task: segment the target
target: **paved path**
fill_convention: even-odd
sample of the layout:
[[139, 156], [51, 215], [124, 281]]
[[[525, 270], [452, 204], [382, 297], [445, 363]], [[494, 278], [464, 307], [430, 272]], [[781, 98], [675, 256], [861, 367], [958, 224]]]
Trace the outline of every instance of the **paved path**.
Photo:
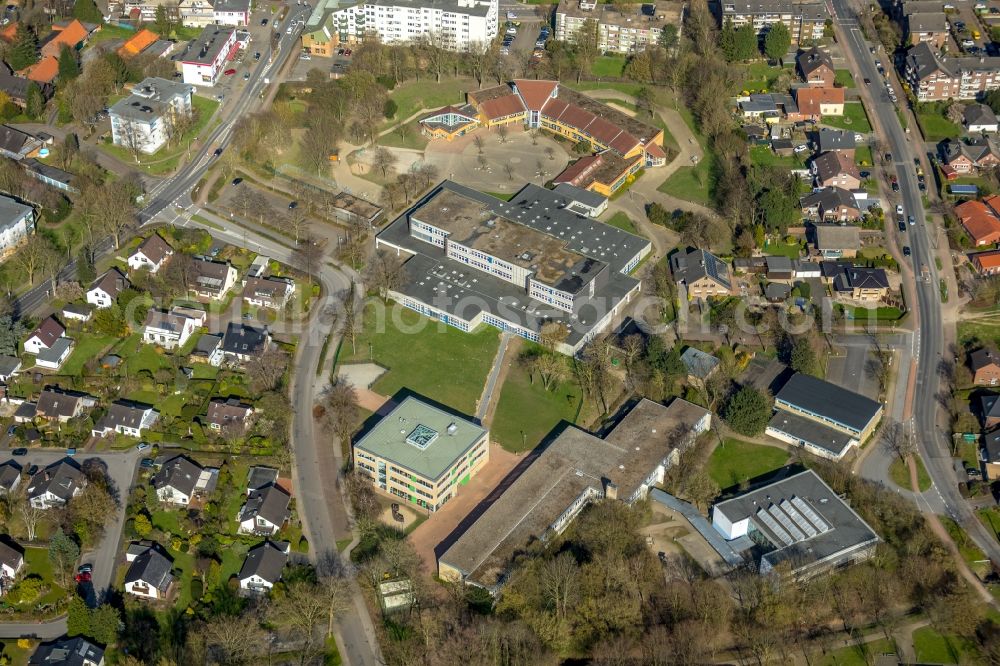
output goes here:
[[486, 416], [492, 403], [494, 394], [503, 384], [498, 385], [498, 381], [504, 364], [504, 359], [510, 344], [512, 336], [511, 332], [505, 331], [501, 334], [500, 343], [489, 375], [485, 384], [483, 393], [479, 401], [476, 414], [477, 419], [481, 424]]

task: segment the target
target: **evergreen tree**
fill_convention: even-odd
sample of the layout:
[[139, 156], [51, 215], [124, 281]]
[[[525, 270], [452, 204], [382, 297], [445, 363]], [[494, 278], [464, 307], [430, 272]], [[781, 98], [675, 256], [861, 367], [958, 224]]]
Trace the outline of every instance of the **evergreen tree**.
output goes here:
[[749, 436], [757, 436], [763, 433], [771, 415], [771, 402], [766, 394], [750, 386], [745, 386], [735, 393], [726, 405], [723, 416], [732, 429], [741, 434]]
[[807, 336], [800, 336], [795, 339], [790, 353], [791, 368], [797, 372], [817, 376], [819, 366], [816, 354], [810, 341]]
[[83, 22], [102, 24], [104, 20], [103, 15], [101, 11], [94, 0], [76, 0], [73, 9], [73, 17]]
[[787, 27], [782, 22], [777, 22], [771, 25], [765, 37], [764, 44], [764, 50], [769, 59], [777, 60], [783, 57], [787, 54], [791, 44], [791, 36]]
[[735, 62], [738, 58], [736, 39], [736, 32], [730, 20], [727, 20], [719, 34], [718, 39], [718, 44], [719, 50], [727, 62]]
[[154, 21], [154, 29], [161, 37], [166, 38], [170, 35], [173, 27], [165, 6], [161, 4], [157, 6]]
[[672, 24], [666, 24], [661, 30], [659, 41], [660, 46], [668, 50], [674, 48], [678, 42], [679, 32], [677, 26]]
[[27, 88], [26, 97], [26, 104], [25, 113], [29, 118], [36, 119], [40, 117], [44, 110], [45, 101], [40, 88], [36, 82], [32, 81]]
[[756, 31], [752, 25], [748, 24], [736, 29], [735, 34], [735, 48], [738, 60], [745, 61], [756, 58], [759, 54], [758, 39]]
[[79, 76], [80, 72], [80, 68], [75, 51], [66, 45], [63, 45], [59, 58], [59, 73], [58, 75], [60, 83], [65, 84]]
[[67, 635], [71, 637], [81, 635], [86, 636], [90, 636], [90, 610], [82, 598], [74, 594], [70, 601], [67, 611]]
[[22, 21], [18, 25], [14, 44], [9, 53], [8, 58], [8, 63], [13, 70], [17, 71], [23, 69], [37, 62], [39, 58], [38, 53], [38, 41], [34, 32]]

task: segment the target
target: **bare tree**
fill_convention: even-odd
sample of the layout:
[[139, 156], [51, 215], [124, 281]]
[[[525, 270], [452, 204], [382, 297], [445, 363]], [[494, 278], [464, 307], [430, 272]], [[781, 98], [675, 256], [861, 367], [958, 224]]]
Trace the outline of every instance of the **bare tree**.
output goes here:
[[122, 118], [118, 125], [118, 144], [127, 150], [137, 164], [148, 143], [145, 132], [140, 124], [128, 118]]
[[232, 198], [232, 203], [241, 217], [248, 218], [252, 211], [257, 211], [268, 206], [268, 202], [264, 194], [257, 189], [244, 184], [238, 186], [237, 191]]
[[357, 395], [353, 386], [345, 381], [338, 378], [325, 393], [320, 403], [323, 410], [323, 414], [321, 422], [324, 430], [334, 437], [339, 444], [345, 442], [353, 433], [360, 419], [360, 413]]
[[38, 525], [45, 516], [45, 511], [36, 507], [32, 506], [25, 493], [19, 498], [16, 504], [17, 510], [17, 514], [25, 526], [27, 541], [34, 541], [36, 537]]
[[506, 125], [501, 124], [497, 128], [497, 133], [498, 139], [500, 143], [506, 143], [509, 135], [509, 130]]
[[209, 657], [215, 662], [222, 664], [243, 664], [252, 663], [267, 651], [267, 632], [261, 628], [258, 622], [246, 617], [221, 614], [207, 621], [201, 631]]
[[13, 261], [24, 273], [27, 278], [28, 284], [33, 285], [37, 275], [48, 272], [58, 261], [58, 253], [48, 238], [34, 233], [28, 240], [13, 256]]
[[243, 363], [243, 368], [250, 379], [253, 389], [258, 393], [271, 390], [278, 385], [288, 366], [288, 354], [276, 346], [272, 346], [261, 354], [253, 355]]
[[388, 300], [388, 292], [398, 287], [403, 277], [403, 269], [398, 257], [384, 250], [380, 250], [375, 255], [370, 263], [366, 272], [366, 282], [374, 286], [383, 300]]
[[388, 172], [393, 166], [397, 160], [396, 156], [389, 150], [380, 146], [375, 151], [372, 160], [372, 168], [381, 172], [384, 179], [388, 177]]
[[268, 611], [268, 619], [277, 626], [288, 630], [303, 643], [302, 653], [303, 663], [310, 663], [322, 648], [322, 642], [317, 642], [316, 634], [324, 619], [332, 630], [332, 619], [346, 611], [349, 599], [346, 580], [341, 578], [325, 579], [318, 584], [307, 581], [293, 581], [286, 586], [285, 594], [275, 599]]
[[479, 155], [483, 154], [485, 144], [482, 134], [475, 134], [473, 139], [473, 143], [476, 148]]
[[885, 426], [883, 430], [881, 445], [884, 451], [889, 454], [898, 458], [900, 462], [905, 462], [907, 457], [916, 454], [917, 450], [916, 442], [911, 432], [901, 423], [897, 421], [892, 421]]

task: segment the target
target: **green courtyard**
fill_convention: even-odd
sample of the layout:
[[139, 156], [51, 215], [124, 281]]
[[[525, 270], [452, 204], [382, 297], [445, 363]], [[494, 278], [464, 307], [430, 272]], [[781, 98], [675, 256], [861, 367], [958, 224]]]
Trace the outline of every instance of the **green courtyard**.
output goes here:
[[727, 437], [722, 443], [717, 446], [708, 460], [707, 471], [710, 477], [724, 490], [738, 487], [748, 481], [771, 473], [787, 464], [790, 454], [780, 448], [752, 443]]

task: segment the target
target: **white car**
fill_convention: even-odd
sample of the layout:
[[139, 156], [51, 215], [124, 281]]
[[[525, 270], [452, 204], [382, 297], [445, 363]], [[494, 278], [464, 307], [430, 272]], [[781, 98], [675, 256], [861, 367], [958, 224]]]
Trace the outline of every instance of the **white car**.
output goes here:
[[808, 146], [805, 144], [801, 144], [799, 145], [798, 145], [793, 148], [793, 152], [798, 153], [804, 152], [808, 150]]
[[508, 11], [506, 16], [508, 20], [513, 20], [517, 19], [517, 16], [515, 12], [509, 11]]
[[896, 214], [900, 216], [904, 215], [904, 209], [902, 205], [898, 204], [896, 207]]
[[286, 34], [292, 34], [293, 30], [293, 26], [289, 26], [286, 31]]

